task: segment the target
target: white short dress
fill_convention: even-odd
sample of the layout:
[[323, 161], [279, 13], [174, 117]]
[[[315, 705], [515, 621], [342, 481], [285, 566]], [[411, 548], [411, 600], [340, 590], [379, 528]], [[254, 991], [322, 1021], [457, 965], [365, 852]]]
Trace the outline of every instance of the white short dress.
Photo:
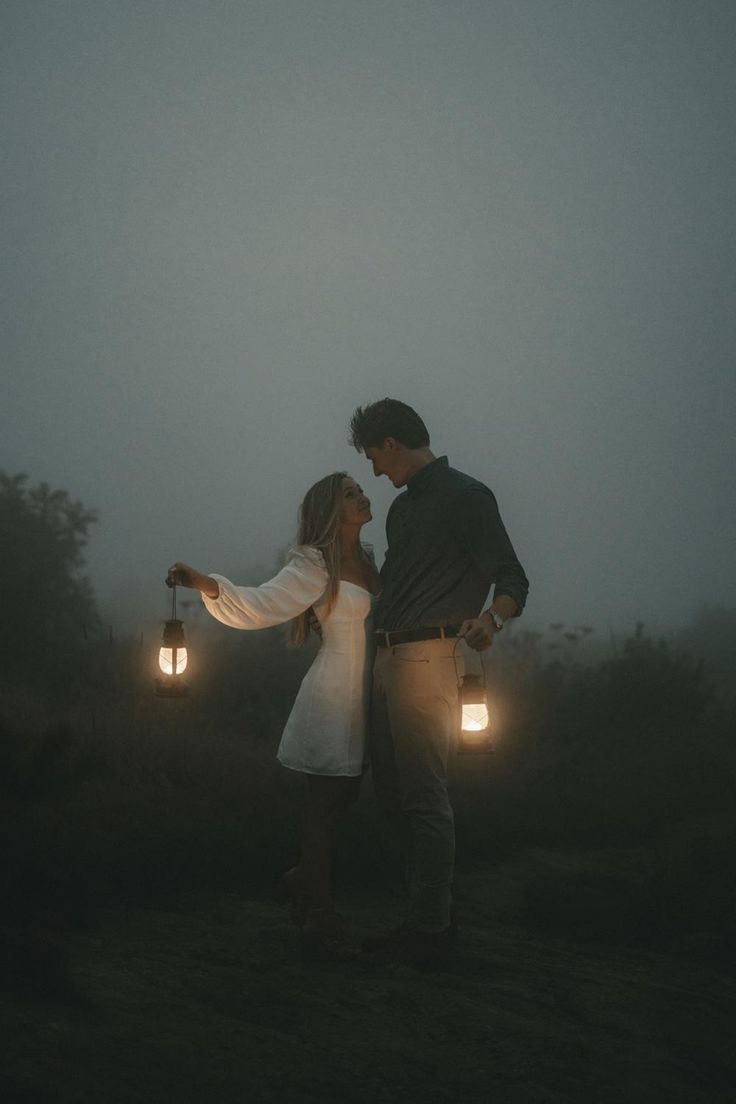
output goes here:
[[212, 574], [220, 589], [218, 599], [202, 598], [209, 613], [227, 626], [243, 629], [261, 629], [288, 621], [312, 606], [323, 630], [320, 650], [303, 680], [281, 738], [277, 756], [285, 767], [308, 774], [354, 776], [362, 774], [367, 763], [367, 715], [374, 654], [372, 642], [372, 611], [374, 595], [359, 585], [341, 579], [337, 598], [330, 614], [326, 615], [328, 574], [321, 551], [307, 545], [294, 549], [285, 567], [272, 579], [258, 587], [239, 587], [223, 576]]

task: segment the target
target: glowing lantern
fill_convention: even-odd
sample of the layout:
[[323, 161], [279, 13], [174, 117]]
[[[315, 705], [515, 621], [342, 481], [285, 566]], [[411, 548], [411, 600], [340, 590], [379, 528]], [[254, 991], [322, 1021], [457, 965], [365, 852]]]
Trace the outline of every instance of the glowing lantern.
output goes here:
[[474, 754], [492, 751], [492, 740], [487, 699], [485, 686], [477, 675], [465, 675], [462, 680], [460, 691], [461, 719], [458, 747], [458, 754]]
[[159, 650], [158, 663], [163, 676], [155, 679], [156, 695], [166, 697], [182, 697], [188, 694], [188, 686], [182, 676], [187, 666], [188, 658], [182, 621], [176, 618], [176, 588], [174, 585], [172, 618], [165, 622], [161, 646]]

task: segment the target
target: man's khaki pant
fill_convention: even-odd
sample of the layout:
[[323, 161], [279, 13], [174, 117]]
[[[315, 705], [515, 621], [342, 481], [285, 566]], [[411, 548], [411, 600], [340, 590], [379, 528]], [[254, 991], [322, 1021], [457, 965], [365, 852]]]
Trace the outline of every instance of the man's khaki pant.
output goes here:
[[376, 796], [399, 835], [405, 859], [406, 878], [411, 900], [410, 922], [422, 930], [437, 931], [449, 925], [455, 850], [454, 816], [447, 792], [447, 758], [455, 744], [459, 717], [458, 682], [464, 668], [462, 652], [454, 639], [439, 639], [378, 648], [375, 662], [370, 729], [370, 755]]

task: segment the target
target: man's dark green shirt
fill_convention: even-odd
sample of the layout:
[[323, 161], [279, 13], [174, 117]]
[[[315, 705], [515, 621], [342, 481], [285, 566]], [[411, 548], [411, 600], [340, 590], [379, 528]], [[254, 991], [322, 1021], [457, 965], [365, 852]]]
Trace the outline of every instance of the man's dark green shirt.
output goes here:
[[480, 614], [494, 582], [494, 597], [504, 594], [516, 600], [519, 614], [524, 607], [529, 585], [502, 522], [493, 492], [479, 481], [449, 466], [447, 457], [436, 458], [416, 473], [390, 507], [386, 524], [388, 550], [381, 570], [382, 590], [375, 613], [375, 629], [393, 631], [419, 627], [456, 625]]

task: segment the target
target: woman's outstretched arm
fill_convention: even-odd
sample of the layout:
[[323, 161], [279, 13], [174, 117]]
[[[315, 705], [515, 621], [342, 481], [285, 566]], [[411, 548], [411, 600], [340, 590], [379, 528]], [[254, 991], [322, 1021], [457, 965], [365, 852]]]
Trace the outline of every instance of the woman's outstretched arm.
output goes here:
[[[289, 561], [274, 578], [257, 587], [239, 587], [221, 575], [204, 575], [179, 562], [170, 569], [172, 580], [198, 589], [209, 613], [223, 623], [233, 628], [248, 629], [265, 628], [291, 620], [318, 601], [324, 593], [328, 583], [328, 575], [322, 555], [316, 548], [305, 547], [295, 550]], [[192, 574], [184, 575], [183, 570], [187, 570]]]

